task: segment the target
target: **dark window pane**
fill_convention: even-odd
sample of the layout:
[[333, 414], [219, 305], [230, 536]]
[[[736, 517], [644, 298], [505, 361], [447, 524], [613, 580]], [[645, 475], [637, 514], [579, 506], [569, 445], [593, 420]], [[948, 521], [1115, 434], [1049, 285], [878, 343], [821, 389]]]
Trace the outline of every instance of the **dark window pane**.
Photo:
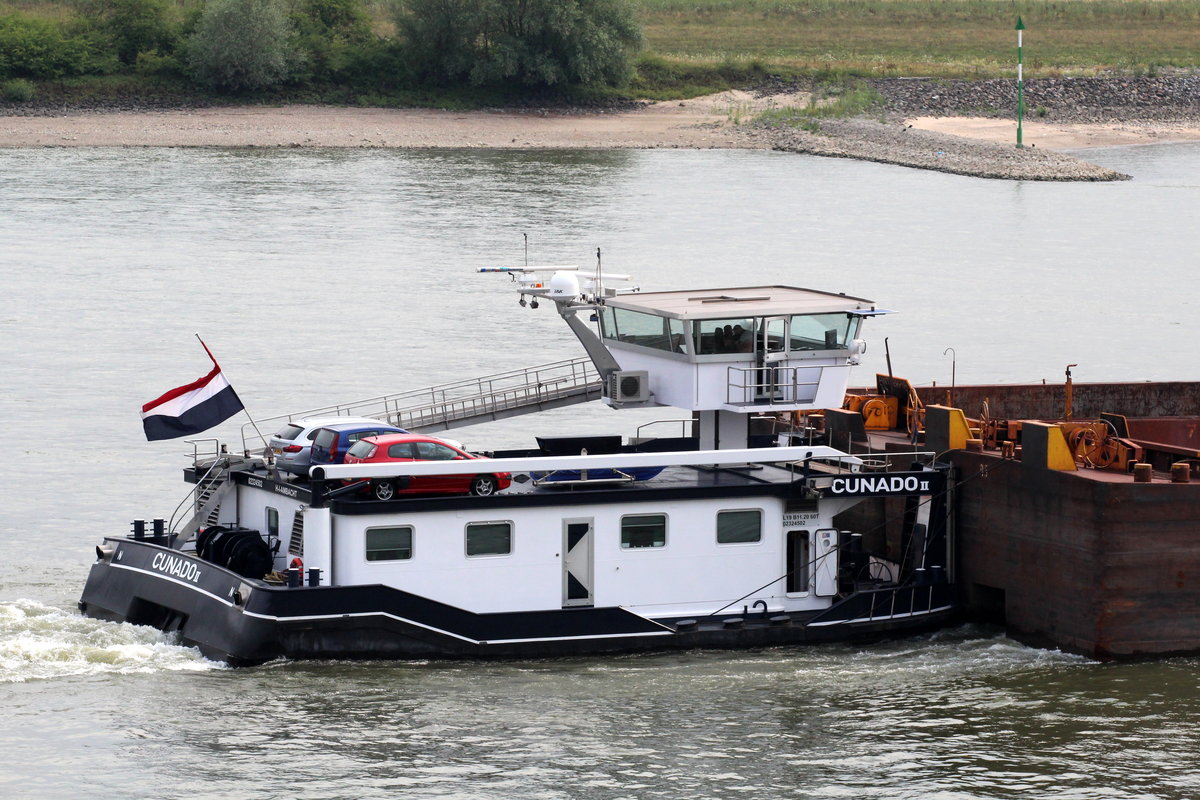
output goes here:
[[405, 560], [412, 558], [412, 546], [413, 530], [410, 525], [400, 527], [374, 528], [366, 530], [366, 557], [368, 561]]
[[727, 511], [719, 512], [717, 516], [717, 542], [723, 544], [757, 542], [761, 540], [761, 510], [742, 510], [740, 511]]
[[632, 515], [621, 518], [621, 547], [626, 549], [643, 548], [653, 548], [665, 546], [666, 527], [666, 515]]
[[486, 523], [469, 523], [466, 527], [466, 551], [468, 556], [491, 555], [503, 555], [511, 553], [512, 524], [508, 522], [490, 522]]
[[411, 442], [390, 445], [388, 449], [388, 456], [391, 458], [414, 458], [413, 451]]
[[359, 458], [364, 458], [369, 457], [376, 447], [373, 443], [365, 441], [356, 442], [348, 451], [347, 455]]

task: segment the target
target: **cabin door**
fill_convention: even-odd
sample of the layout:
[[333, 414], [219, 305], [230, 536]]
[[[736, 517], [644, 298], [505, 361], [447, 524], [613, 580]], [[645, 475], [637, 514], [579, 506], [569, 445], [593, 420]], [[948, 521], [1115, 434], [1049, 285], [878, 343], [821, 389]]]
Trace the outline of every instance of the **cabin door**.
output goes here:
[[563, 607], [590, 606], [594, 605], [593, 592], [593, 540], [594, 522], [592, 518], [577, 518], [563, 520], [563, 547], [562, 554], [563, 576]]
[[779, 392], [779, 374], [778, 363], [787, 359], [787, 329], [788, 319], [784, 317], [768, 317], [760, 320], [760, 327], [755, 338], [755, 353], [757, 369], [756, 392], [756, 399], [776, 399]]

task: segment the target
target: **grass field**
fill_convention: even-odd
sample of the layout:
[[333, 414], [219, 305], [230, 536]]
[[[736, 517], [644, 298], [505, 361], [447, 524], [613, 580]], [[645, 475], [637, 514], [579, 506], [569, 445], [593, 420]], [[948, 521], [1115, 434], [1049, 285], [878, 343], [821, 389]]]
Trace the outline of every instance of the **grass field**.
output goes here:
[[649, 54], [672, 61], [711, 64], [751, 61], [812, 72], [881, 76], [989, 77], [1012, 74], [1016, 58], [1015, 22], [1019, 13], [1025, 22], [1024, 55], [1028, 76], [1099, 74], [1114, 71], [1140, 75], [1171, 67], [1194, 68], [1200, 65], [1200, 3], [1195, 0], [1065, 0], [1061, 2], [1011, 2], [1004, 0], [673, 0], [636, 0]]
[[[760, 83], [769, 75], [853, 88], [860, 77], [917, 76], [976, 78], [1014, 77], [1016, 56], [1015, 22], [1019, 13], [1025, 22], [1024, 57], [1027, 78], [1072, 75], [1152, 75], [1170, 69], [1200, 69], [1200, 0], [1069, 0], [1024, 2], [1009, 0], [632, 0], [646, 40], [633, 84], [626, 89], [580, 89], [580, 97], [680, 98]], [[15, 13], [63, 22], [68, 27], [89, 16], [96, 0], [0, 0], [0, 16]], [[60, 82], [60, 87], [86, 95], [128, 92], [130, 84], [155, 82], [140, 75], [87, 77]], [[358, 102], [482, 104], [493, 103], [492, 97], [443, 91], [427, 97], [359, 98]], [[395, 34], [393, 0], [364, 0], [378, 36]], [[204, 0], [168, 0], [175, 26], [200, 10]], [[316, 102], [349, 102], [337, 86], [306, 99]], [[173, 83], [162, 88], [166, 92], [184, 91]]]

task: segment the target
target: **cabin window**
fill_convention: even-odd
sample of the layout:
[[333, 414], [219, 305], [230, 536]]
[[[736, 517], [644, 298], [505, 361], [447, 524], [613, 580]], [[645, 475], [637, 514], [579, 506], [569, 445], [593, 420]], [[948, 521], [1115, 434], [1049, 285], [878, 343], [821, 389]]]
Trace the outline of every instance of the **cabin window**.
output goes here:
[[602, 309], [601, 322], [602, 334], [604, 338], [654, 349], [675, 352], [686, 352], [686, 345], [683, 321], [675, 319], [671, 319], [650, 314], [606, 306]]
[[278, 538], [279, 532], [279, 513], [277, 509], [270, 507], [266, 507], [266, 523], [267, 533], [269, 538]]
[[651, 515], [632, 515], [621, 517], [621, 548], [626, 549], [656, 548], [665, 547], [667, 515], [657, 514]]
[[412, 558], [413, 536], [413, 526], [370, 528], [366, 530], [365, 545], [366, 561], [376, 561], [407, 560]]
[[761, 541], [762, 535], [762, 511], [758, 509], [722, 511], [717, 513], [717, 543], [722, 544], [734, 544], [755, 543]]
[[733, 318], [729, 319], [699, 320], [693, 324], [693, 338], [697, 343], [697, 352], [701, 354], [745, 353], [753, 351], [754, 321], [748, 318]]
[[512, 551], [512, 523], [507, 520], [497, 522], [475, 522], [466, 524], [466, 556], [509, 555]]
[[844, 349], [857, 333], [860, 318], [843, 313], [799, 315], [791, 317], [789, 349], [793, 351]]

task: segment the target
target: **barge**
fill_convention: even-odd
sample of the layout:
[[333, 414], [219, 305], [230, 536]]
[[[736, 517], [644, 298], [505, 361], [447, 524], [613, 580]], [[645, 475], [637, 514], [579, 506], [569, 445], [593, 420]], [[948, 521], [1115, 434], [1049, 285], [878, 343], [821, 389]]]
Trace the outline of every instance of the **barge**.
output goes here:
[[[866, 346], [859, 334], [863, 321], [883, 312], [868, 299], [784, 286], [639, 293], [626, 278], [565, 268], [507, 269], [521, 298], [553, 306], [578, 338], [594, 368], [604, 402], [616, 409], [667, 406], [687, 410], [693, 420], [686, 435], [663, 439], [631, 437], [596, 448], [594, 438], [569, 437], [519, 451], [484, 451], [491, 458], [316, 466], [298, 478], [280, 472], [261, 442], [235, 451], [225, 445], [196, 451], [184, 474], [190, 488], [180, 520], [135, 522], [131, 534], [107, 536], [99, 546], [78, 605], [87, 616], [156, 626], [215, 659], [239, 665], [281, 658], [515, 658], [673, 648], [773, 646], [905, 635], [942, 626], [956, 613], [953, 468], [915, 447], [868, 459], [775, 424], [792, 414], [841, 405], [850, 372]], [[387, 481], [403, 487], [419, 476], [480, 474], [509, 473], [513, 485], [491, 496], [399, 495], [383, 500], [366, 490]], [[428, 429], [453, 427], [452, 417], [428, 418]], [[396, 425], [414, 426], [386, 407], [380, 414]], [[897, 508], [887, 517], [861, 508]]]
[[908, 446], [915, 433], [925, 448], [938, 452], [956, 468], [957, 574], [964, 617], [1005, 625], [1009, 635], [1033, 645], [1054, 647], [1105, 661], [1200, 653], [1200, 417], [1200, 382], [1075, 383], [1068, 366], [1065, 383], [914, 388], [892, 376], [880, 375], [872, 389], [853, 390], [845, 408], [821, 413], [846, 450], [863, 454]]

